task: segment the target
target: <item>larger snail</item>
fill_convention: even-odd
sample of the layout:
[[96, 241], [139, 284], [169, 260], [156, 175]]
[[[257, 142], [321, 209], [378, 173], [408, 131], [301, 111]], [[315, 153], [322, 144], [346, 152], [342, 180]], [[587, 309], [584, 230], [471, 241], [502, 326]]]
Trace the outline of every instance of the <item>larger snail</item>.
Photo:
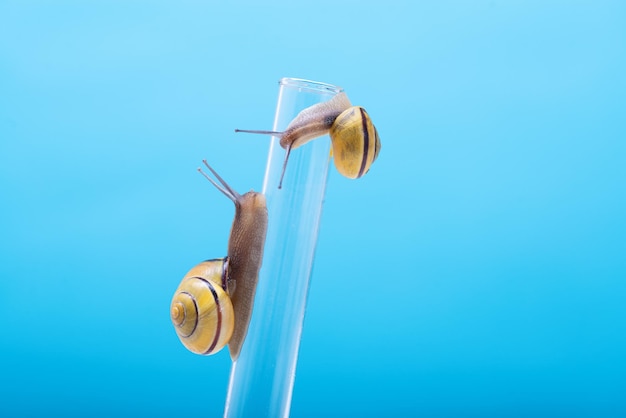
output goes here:
[[246, 130], [236, 129], [236, 132], [241, 132], [267, 134], [279, 137], [281, 147], [287, 150], [279, 185], [281, 187], [289, 156], [291, 151], [313, 139], [329, 133], [332, 143], [332, 152], [336, 168], [343, 176], [353, 179], [359, 178], [368, 172], [379, 153], [381, 145], [377, 131], [365, 109], [358, 106], [352, 106], [346, 94], [341, 92], [328, 101], [316, 104], [301, 111], [282, 132], [258, 130]]
[[232, 360], [236, 360], [241, 349], [249, 325], [259, 272], [261, 265], [267, 228], [267, 209], [264, 195], [253, 191], [241, 195], [229, 186], [207, 162], [202, 161], [220, 183], [215, 181], [200, 169], [198, 169], [215, 187], [234, 202], [236, 208], [228, 245], [228, 255], [224, 258], [204, 261], [193, 267], [183, 278], [172, 299], [170, 313], [177, 335], [185, 347], [194, 353], [207, 355], [216, 353], [228, 344]]

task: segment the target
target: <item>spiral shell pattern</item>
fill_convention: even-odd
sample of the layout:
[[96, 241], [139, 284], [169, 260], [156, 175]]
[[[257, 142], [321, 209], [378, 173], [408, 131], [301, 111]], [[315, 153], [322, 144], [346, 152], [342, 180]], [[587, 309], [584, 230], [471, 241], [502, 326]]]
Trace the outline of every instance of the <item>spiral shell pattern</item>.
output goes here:
[[355, 106], [347, 109], [340, 114], [334, 122], [330, 129], [330, 135], [332, 142], [333, 153], [335, 165], [338, 171], [344, 176], [353, 179], [359, 178], [369, 171], [371, 166], [378, 156], [381, 146], [380, 139], [378, 133], [369, 116], [363, 107]]
[[184, 277], [174, 295], [171, 305], [171, 319], [177, 334], [182, 343], [191, 351], [198, 354], [208, 355], [213, 354], [222, 349], [229, 341], [232, 335], [234, 327], [234, 312], [232, 303], [229, 296], [225, 290], [227, 286], [228, 258], [222, 259], [205, 261], [192, 268]]

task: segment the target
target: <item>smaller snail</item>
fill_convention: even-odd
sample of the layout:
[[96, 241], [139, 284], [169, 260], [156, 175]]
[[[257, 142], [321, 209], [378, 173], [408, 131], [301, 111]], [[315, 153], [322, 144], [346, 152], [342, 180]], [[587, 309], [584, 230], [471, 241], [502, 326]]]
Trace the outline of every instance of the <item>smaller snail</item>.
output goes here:
[[266, 134], [280, 137], [280, 145], [287, 151], [279, 185], [281, 189], [284, 175], [291, 150], [296, 148], [313, 139], [329, 133], [332, 143], [332, 153], [337, 170], [344, 176], [353, 179], [359, 178], [368, 172], [379, 153], [381, 145], [378, 133], [365, 109], [358, 106], [352, 106], [346, 94], [341, 92], [328, 101], [317, 104], [303, 110], [293, 119], [284, 131], [242, 130], [238, 129], [234, 131], [239, 132]]
[[200, 169], [198, 169], [215, 187], [234, 202], [236, 208], [228, 245], [228, 257], [204, 261], [192, 268], [184, 277], [176, 291], [171, 303], [170, 315], [178, 337], [186, 348], [195, 353], [205, 355], [214, 354], [228, 344], [232, 360], [236, 360], [243, 344], [251, 316], [259, 270], [261, 266], [267, 227], [267, 209], [264, 195], [253, 191], [241, 195], [229, 186], [207, 162], [203, 160], [205, 165], [217, 179], [219, 184]]

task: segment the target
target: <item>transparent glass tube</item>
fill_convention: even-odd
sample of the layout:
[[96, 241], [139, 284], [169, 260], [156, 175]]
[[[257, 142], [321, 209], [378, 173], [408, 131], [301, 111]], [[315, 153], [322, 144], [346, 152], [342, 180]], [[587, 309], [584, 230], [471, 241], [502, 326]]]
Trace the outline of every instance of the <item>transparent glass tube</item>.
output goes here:
[[[279, 138], [272, 136], [263, 188], [267, 201], [269, 219], [264, 259], [260, 274], [253, 312], [247, 335], [238, 359], [233, 363], [224, 413], [224, 417], [288, 417], [310, 278], [329, 166], [330, 140], [327, 136], [314, 140], [291, 152], [282, 187], [278, 189], [286, 151], [279, 145]], [[273, 130], [282, 131], [301, 110], [317, 103], [326, 101], [343, 90], [336, 86], [299, 79], [283, 78], [280, 83], [279, 95]]]

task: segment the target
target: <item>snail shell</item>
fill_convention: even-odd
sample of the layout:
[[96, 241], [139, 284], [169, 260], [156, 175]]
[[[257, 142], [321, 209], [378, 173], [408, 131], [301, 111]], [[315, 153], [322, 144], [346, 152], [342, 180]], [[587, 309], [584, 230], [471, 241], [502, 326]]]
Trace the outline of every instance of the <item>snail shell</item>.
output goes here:
[[359, 178], [369, 171], [371, 166], [378, 156], [381, 146], [378, 133], [369, 116], [363, 107], [353, 106], [342, 112], [335, 120], [330, 129], [330, 134], [335, 167], [343, 176], [353, 179]]
[[176, 291], [171, 303], [171, 319], [179, 338], [185, 347], [194, 353], [206, 355], [212, 354], [222, 349], [230, 340], [234, 330], [235, 316], [232, 303], [226, 291], [226, 285], [228, 270], [228, 258], [204, 261], [193, 267], [184, 277]]

